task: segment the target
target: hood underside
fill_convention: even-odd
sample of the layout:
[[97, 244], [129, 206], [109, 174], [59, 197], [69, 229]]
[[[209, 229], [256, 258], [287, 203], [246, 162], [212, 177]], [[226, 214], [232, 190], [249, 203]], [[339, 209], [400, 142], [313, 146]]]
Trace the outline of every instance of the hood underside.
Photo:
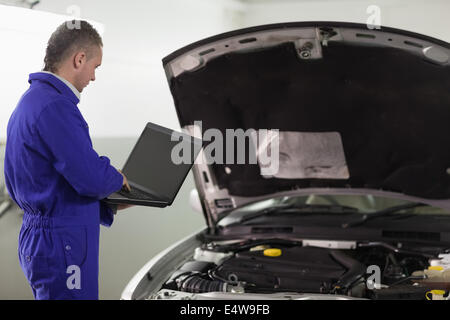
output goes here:
[[[269, 194], [302, 189], [368, 189], [432, 200], [450, 200], [450, 94], [449, 44], [429, 37], [389, 28], [370, 30], [364, 25], [323, 22], [307, 22], [272, 25], [240, 30], [203, 40], [176, 51], [163, 60], [181, 126], [188, 129], [196, 121], [202, 121], [202, 131], [215, 127], [225, 134], [225, 129], [278, 129], [287, 143], [279, 149], [292, 162], [280, 160], [281, 176], [262, 176], [259, 164], [226, 164], [196, 165], [194, 175], [206, 211], [224, 210]], [[293, 162], [300, 161], [302, 152], [319, 155], [308, 159], [310, 165], [327, 168], [327, 162], [317, 149], [329, 149], [329, 143], [342, 154], [340, 174], [297, 174], [289, 175]], [[236, 204], [236, 199], [249, 199]], [[301, 141], [298, 149], [293, 141]], [[222, 200], [223, 208], [216, 200]]]

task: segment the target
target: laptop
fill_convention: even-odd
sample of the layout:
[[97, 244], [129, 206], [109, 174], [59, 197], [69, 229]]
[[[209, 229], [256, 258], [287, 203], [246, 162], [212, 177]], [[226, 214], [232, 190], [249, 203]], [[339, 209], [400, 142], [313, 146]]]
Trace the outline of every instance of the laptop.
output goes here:
[[[129, 156], [121, 172], [127, 177], [131, 192], [123, 188], [119, 191], [114, 193], [103, 199], [106, 203], [117, 204], [131, 204], [144, 206], [163, 207], [170, 206], [174, 200], [202, 147], [202, 140], [152, 123], [147, 124]], [[178, 139], [172, 139], [173, 134]]]

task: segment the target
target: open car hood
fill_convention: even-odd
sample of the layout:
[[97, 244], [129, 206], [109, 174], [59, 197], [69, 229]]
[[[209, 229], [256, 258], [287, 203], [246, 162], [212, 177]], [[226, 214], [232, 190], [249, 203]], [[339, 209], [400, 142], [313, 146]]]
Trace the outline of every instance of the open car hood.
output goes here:
[[425, 36], [392, 28], [370, 29], [361, 24], [329, 22], [301, 22], [269, 25], [244, 29], [218, 35], [189, 45], [164, 58], [163, 62], [181, 127], [193, 135], [194, 121], [201, 121], [201, 132], [215, 127], [225, 135], [225, 129], [279, 129], [279, 170], [277, 174], [262, 175], [260, 164], [211, 164], [199, 163], [194, 166], [194, 177], [208, 225], [212, 226], [231, 209], [257, 200], [284, 194], [365, 194], [382, 195], [419, 201], [450, 209], [450, 80], [449, 43]]

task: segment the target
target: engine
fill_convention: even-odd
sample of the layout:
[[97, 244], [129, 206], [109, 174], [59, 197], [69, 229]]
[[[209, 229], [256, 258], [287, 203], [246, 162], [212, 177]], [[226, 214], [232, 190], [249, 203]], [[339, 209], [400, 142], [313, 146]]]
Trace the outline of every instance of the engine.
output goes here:
[[417, 251], [390, 245], [385, 243], [369, 243], [356, 245], [352, 248], [341, 249], [337, 248], [333, 249], [314, 246], [306, 246], [303, 242], [275, 241], [239, 243], [233, 245], [215, 246], [211, 245], [196, 249], [193, 258], [182, 265], [163, 285], [162, 291], [175, 293], [198, 294], [215, 292], [239, 294], [266, 294], [289, 293], [299, 295], [323, 295], [375, 299], [425, 299], [428, 291], [436, 289], [436, 281], [430, 281], [428, 269], [432, 260], [435, 265], [439, 259], [435, 259], [442, 248], [437, 249], [421, 248]]
[[238, 253], [223, 263], [214, 270], [214, 276], [237, 283], [241, 281], [245, 283], [247, 291], [265, 293], [277, 291], [295, 291], [317, 293], [328, 293], [346, 277], [347, 269], [352, 273], [358, 274], [365, 272], [365, 268], [359, 262], [348, 257], [338, 251], [312, 247], [295, 247], [288, 248], [269, 248]]

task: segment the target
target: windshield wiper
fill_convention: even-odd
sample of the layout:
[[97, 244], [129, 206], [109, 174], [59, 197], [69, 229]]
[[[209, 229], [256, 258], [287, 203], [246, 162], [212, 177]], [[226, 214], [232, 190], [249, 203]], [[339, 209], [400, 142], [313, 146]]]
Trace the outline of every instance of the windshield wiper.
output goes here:
[[365, 214], [352, 221], [348, 221], [348, 222], [342, 224], [342, 228], [347, 228], [352, 227], [363, 224], [367, 221], [380, 217], [392, 214], [393, 213], [404, 210], [411, 209], [418, 207], [424, 206], [428, 206], [428, 205], [421, 203], [410, 203], [406, 204], [389, 207], [385, 209], [378, 211], [370, 213]]
[[273, 206], [257, 211], [247, 214], [237, 221], [231, 223], [225, 226], [228, 227], [234, 225], [240, 224], [247, 221], [263, 216], [271, 215], [275, 214], [298, 213], [355, 213], [359, 212], [358, 209], [353, 207], [340, 205], [311, 205], [305, 204], [303, 205], [287, 204]]

